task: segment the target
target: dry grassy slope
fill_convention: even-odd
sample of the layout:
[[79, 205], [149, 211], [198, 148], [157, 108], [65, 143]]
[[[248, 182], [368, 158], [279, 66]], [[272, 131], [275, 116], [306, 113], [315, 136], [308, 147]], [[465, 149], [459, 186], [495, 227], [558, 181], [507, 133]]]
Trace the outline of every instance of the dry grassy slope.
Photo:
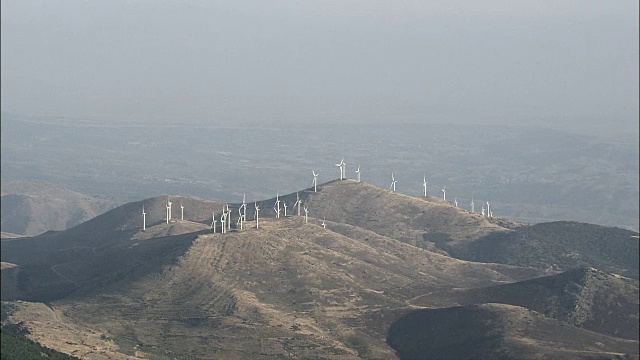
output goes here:
[[106, 199], [102, 199], [75, 192], [61, 186], [47, 183], [20, 181], [2, 182], [1, 223], [3, 231], [18, 234], [33, 236], [51, 230], [64, 230], [88, 220], [114, 207], [116, 203]]
[[385, 309], [405, 309], [413, 298], [431, 291], [440, 291], [453, 287], [470, 287], [515, 281], [511, 273], [517, 278], [524, 276], [521, 269], [502, 265], [469, 263], [416, 248], [393, 239], [378, 236], [368, 231], [351, 238], [331, 231], [332, 224], [326, 229], [310, 223], [305, 224], [302, 218], [264, 219], [259, 230], [201, 235], [175, 266], [165, 268], [161, 275], [148, 275], [133, 282], [126, 278], [98, 292], [63, 300], [58, 305], [73, 319], [118, 339], [131, 339], [144, 345], [147, 352], [157, 354], [163, 346], [174, 352], [207, 358], [278, 358], [291, 353], [298, 358], [337, 358], [362, 357], [387, 359], [395, 355], [383, 342], [387, 331], [370, 321]]
[[22, 321], [29, 333], [27, 337], [57, 351], [85, 359], [98, 360], [131, 360], [137, 357], [124, 355], [118, 351], [118, 347], [114, 342], [91, 329], [73, 322], [56, 309], [42, 303], [20, 302], [3, 302], [3, 310], [8, 310], [4, 307], [10, 308], [9, 315], [5, 322], [14, 324]]
[[638, 340], [639, 316], [639, 289], [637, 280], [607, 274], [595, 269], [582, 268], [555, 275], [502, 285], [483, 288], [463, 289], [452, 289], [447, 291], [431, 294], [415, 299], [414, 304], [420, 306], [425, 305], [443, 307], [484, 303], [501, 303], [521, 306], [541, 313], [548, 317], [564, 321], [576, 326], [608, 335], [629, 339]]
[[[404, 242], [434, 251], [439, 251], [431, 241], [445, 237], [454, 242], [475, 239], [496, 231], [508, 231], [495, 220], [489, 220], [477, 214], [473, 214], [434, 197], [422, 198], [412, 197], [373, 186], [365, 183], [352, 180], [338, 180], [319, 185], [317, 194], [310, 189], [300, 193], [309, 209], [310, 216], [335, 222], [348, 224], [370, 230], [381, 235], [397, 239]], [[270, 210], [273, 205], [273, 199], [267, 202]], [[295, 193], [286, 198], [295, 199]]]
[[[450, 243], [466, 243], [487, 234], [509, 234], [513, 231], [432, 198], [413, 198], [349, 180], [322, 184], [318, 193], [303, 191], [299, 195], [309, 206], [311, 216], [327, 217], [327, 229], [318, 226], [321, 220], [314, 217], [305, 225], [301, 216], [273, 220], [272, 201], [261, 202], [261, 229], [196, 237], [208, 232], [211, 210], [219, 214], [221, 203], [189, 198], [172, 197], [174, 219], [179, 218], [180, 202], [184, 205], [186, 222], [164, 223], [166, 196], [125, 205], [66, 231], [2, 243], [2, 260], [18, 264], [30, 277], [24, 283], [23, 298], [45, 301], [67, 297], [57, 304], [70, 319], [114, 339], [123, 353], [133, 355], [137, 350], [160, 357], [166, 348], [178, 353], [201, 357], [236, 358], [256, 357], [279, 358], [294, 354], [298, 357], [347, 358], [351, 357], [386, 358], [393, 356], [393, 351], [383, 344], [389, 320], [411, 307], [415, 300], [427, 294], [507, 283], [542, 275], [541, 271], [505, 265], [470, 263], [407, 245], [412, 243], [429, 248], [434, 246], [431, 241], [419, 242], [423, 238], [448, 239]], [[147, 212], [148, 231], [141, 233], [143, 203]], [[280, 197], [292, 205], [295, 193]], [[254, 217], [249, 205], [248, 218]]]
[[398, 353], [401, 359], [423, 358], [427, 354], [434, 359], [475, 359], [479, 358], [496, 359], [587, 359], [638, 358], [638, 341], [620, 339], [578, 328], [560, 321], [548, 318], [534, 311], [520, 307], [502, 304], [481, 304], [431, 310], [417, 310], [406, 315], [391, 325], [387, 341]]

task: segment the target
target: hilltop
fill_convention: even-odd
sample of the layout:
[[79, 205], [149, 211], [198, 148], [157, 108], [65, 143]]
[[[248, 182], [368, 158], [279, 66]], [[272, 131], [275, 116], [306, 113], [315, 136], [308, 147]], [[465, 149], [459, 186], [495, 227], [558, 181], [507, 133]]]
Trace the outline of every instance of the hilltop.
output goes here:
[[[411, 197], [352, 180], [330, 182], [319, 186], [319, 192], [314, 194], [311, 188], [299, 193], [309, 207], [312, 216], [369, 230], [379, 235], [388, 236], [415, 246], [461, 259], [479, 262], [498, 263], [537, 268], [550, 271], [564, 271], [582, 267], [592, 267], [638, 279], [639, 259], [637, 232], [591, 224], [572, 222], [556, 222], [528, 225], [499, 218], [489, 218], [455, 207], [439, 198], [431, 197]], [[268, 208], [272, 207], [274, 199], [270, 199], [263, 205]], [[295, 194], [285, 197], [290, 203], [295, 202]]]

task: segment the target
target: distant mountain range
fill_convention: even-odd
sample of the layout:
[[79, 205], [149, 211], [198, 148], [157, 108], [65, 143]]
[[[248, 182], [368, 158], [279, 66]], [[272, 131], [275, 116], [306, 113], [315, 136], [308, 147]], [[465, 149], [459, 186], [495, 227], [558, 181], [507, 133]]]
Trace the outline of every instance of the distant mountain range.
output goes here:
[[[472, 213], [433, 197], [411, 197], [352, 180], [334, 181], [279, 197], [288, 206], [287, 217], [275, 218], [274, 199], [259, 201], [260, 229], [255, 228], [253, 204], [248, 205], [244, 231], [236, 226], [239, 204], [230, 204], [233, 227], [227, 234], [211, 233], [212, 211], [218, 220], [224, 203], [190, 197], [164, 196], [128, 203], [64, 231], [46, 233], [33, 237], [2, 239], [4, 326], [21, 322], [30, 332], [30, 338], [58, 351], [90, 357], [205, 358], [430, 359], [498, 358], [507, 359], [560, 358], [573, 359], [638, 358], [638, 232], [578, 223], [550, 223], [531, 226]], [[309, 210], [308, 223], [292, 206], [298, 197]], [[167, 200], [173, 203], [171, 222], [165, 220]], [[142, 231], [142, 207], [146, 211], [147, 229]], [[180, 205], [184, 206], [184, 220], [180, 220]]]
[[73, 191], [58, 185], [40, 182], [14, 181], [2, 181], [2, 197], [0, 202], [1, 210], [1, 224], [3, 232], [33, 236], [51, 230], [58, 231], [67, 229], [90, 219], [116, 206], [116, 201], [91, 196]]

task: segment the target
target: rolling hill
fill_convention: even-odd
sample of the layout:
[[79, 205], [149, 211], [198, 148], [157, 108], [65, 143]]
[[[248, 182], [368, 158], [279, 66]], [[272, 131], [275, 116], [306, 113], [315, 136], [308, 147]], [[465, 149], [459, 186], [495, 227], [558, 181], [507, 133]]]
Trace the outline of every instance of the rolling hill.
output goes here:
[[488, 303], [500, 303], [523, 307], [537, 312], [554, 319], [563, 321], [578, 327], [625, 339], [639, 340], [639, 289], [637, 280], [609, 274], [590, 268], [580, 268], [559, 274], [507, 284], [489, 287], [465, 289], [452, 289], [448, 291], [429, 294], [415, 300], [412, 304], [443, 307]]
[[505, 263], [564, 271], [580, 267], [593, 267], [609, 272], [637, 279], [639, 275], [639, 244], [636, 232], [623, 229], [590, 224], [562, 221], [519, 227], [510, 232], [492, 233], [465, 243], [455, 243], [446, 239], [437, 241], [437, 246], [455, 257], [472, 261]]
[[[482, 354], [495, 354], [505, 349], [513, 355], [547, 354], [579, 356], [636, 353], [628, 349], [639, 342], [610, 336], [630, 336], [627, 324], [619, 333], [602, 314], [609, 314], [611, 320], [628, 317], [637, 324], [637, 314], [628, 310], [638, 283], [597, 272], [592, 276], [585, 269], [559, 274], [544, 256], [532, 266], [494, 262], [476, 262], [455, 258], [441, 243], [464, 247], [497, 234], [514, 234], [527, 226], [497, 219], [486, 219], [434, 198], [413, 198], [349, 180], [321, 184], [317, 193], [308, 188], [298, 194], [309, 210], [309, 222], [289, 207], [288, 216], [275, 219], [272, 199], [260, 201], [260, 228], [256, 230], [250, 205], [244, 231], [233, 226], [228, 234], [210, 233], [211, 212], [221, 213], [222, 202], [173, 196], [173, 222], [165, 223], [166, 196], [126, 204], [65, 231], [47, 233], [34, 237], [2, 242], [2, 261], [18, 265], [14, 269], [15, 288], [10, 292], [2, 291], [3, 306], [10, 303], [15, 309], [6, 323], [25, 322], [33, 339], [58, 350], [91, 358], [144, 356], [157, 359], [182, 358], [313, 358], [332, 359], [405, 357], [402, 348], [416, 345], [391, 341], [404, 315], [478, 300], [523, 306], [493, 305], [470, 305], [484, 317], [500, 319], [495, 328], [505, 334], [497, 348], [487, 336], [494, 327], [477, 327], [470, 330]], [[542, 304], [557, 304], [557, 312], [541, 311], [517, 296], [539, 292]], [[566, 352], [551, 352], [552, 345], [514, 346], [544, 340], [549, 332], [559, 334], [557, 345], [566, 347]], [[568, 305], [586, 301], [592, 318], [573, 316]], [[521, 317], [527, 305], [540, 313], [533, 327]], [[632, 272], [633, 265], [612, 257], [611, 266]], [[581, 341], [581, 336], [605, 344], [595, 349]], [[450, 327], [437, 329], [441, 336], [457, 336]], [[509, 322], [520, 324], [517, 334], [504, 330]], [[296, 200], [296, 193], [279, 197], [290, 206]], [[147, 230], [142, 232], [142, 206], [147, 213]], [[607, 324], [599, 334], [585, 329]], [[179, 220], [180, 203], [184, 206], [185, 220]], [[230, 204], [235, 221], [239, 204]], [[560, 263], [558, 269], [574, 267], [573, 263]]]
[[416, 310], [406, 315], [391, 325], [387, 341], [398, 353], [400, 359], [539, 359], [631, 359], [638, 358], [637, 341], [624, 340], [577, 328], [563, 322], [548, 318], [534, 311], [520, 307], [502, 304], [483, 304], [430, 310]]
[[2, 185], [2, 195], [0, 203], [1, 211], [1, 225], [4, 232], [33, 236], [52, 230], [57, 231], [64, 230], [86, 221], [114, 207], [115, 203], [111, 200], [101, 199], [69, 190], [61, 186], [48, 183], [20, 181], [4, 181]]

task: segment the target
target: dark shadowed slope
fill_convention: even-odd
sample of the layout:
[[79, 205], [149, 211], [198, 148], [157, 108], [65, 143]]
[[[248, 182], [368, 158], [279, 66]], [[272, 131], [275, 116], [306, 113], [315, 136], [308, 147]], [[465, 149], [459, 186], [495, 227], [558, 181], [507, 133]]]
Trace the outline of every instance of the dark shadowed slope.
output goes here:
[[438, 242], [437, 246], [454, 256], [471, 261], [494, 262], [541, 268], [551, 268], [555, 270], [566, 270], [579, 267], [594, 267], [604, 271], [638, 279], [639, 263], [639, 250], [638, 233], [622, 229], [575, 222], [554, 222], [516, 228], [514, 231], [490, 234], [468, 243], [452, 243], [445, 241]]
[[406, 315], [391, 325], [387, 341], [397, 352], [401, 359], [542, 359], [609, 359], [638, 358], [638, 341], [620, 339], [581, 329], [560, 321], [548, 318], [534, 311], [515, 306], [500, 304], [484, 304], [429, 310], [417, 310]]
[[468, 289], [455, 289], [426, 295], [415, 300], [414, 304], [419, 306], [440, 307], [486, 303], [501, 303], [521, 306], [543, 314], [548, 317], [567, 322], [575, 326], [612, 336], [635, 340], [639, 340], [639, 289], [637, 280], [609, 274], [590, 268], [581, 268], [560, 274], [508, 284], [489, 287]]
[[[10, 239], [1, 241], [1, 261], [20, 265], [15, 293], [18, 298], [30, 300], [49, 301], [63, 297], [89, 283], [96, 284], [112, 281], [132, 272], [136, 273], [149, 258], [154, 259], [150, 264], [162, 264], [166, 261], [173, 261], [185, 251], [198, 234], [209, 229], [208, 225], [192, 221], [172, 221], [168, 225], [164, 219], [166, 212], [166, 197], [159, 197], [124, 205], [65, 231], [59, 232], [50, 232], [31, 238]], [[194, 219], [204, 221], [211, 209], [218, 208], [222, 204], [199, 199], [172, 197], [176, 204], [184, 203], [186, 220], [188, 214]], [[147, 231], [142, 233], [142, 209], [143, 203], [147, 214]], [[174, 204], [173, 213], [179, 217]], [[157, 238], [152, 242], [144, 241], [151, 238]]]

